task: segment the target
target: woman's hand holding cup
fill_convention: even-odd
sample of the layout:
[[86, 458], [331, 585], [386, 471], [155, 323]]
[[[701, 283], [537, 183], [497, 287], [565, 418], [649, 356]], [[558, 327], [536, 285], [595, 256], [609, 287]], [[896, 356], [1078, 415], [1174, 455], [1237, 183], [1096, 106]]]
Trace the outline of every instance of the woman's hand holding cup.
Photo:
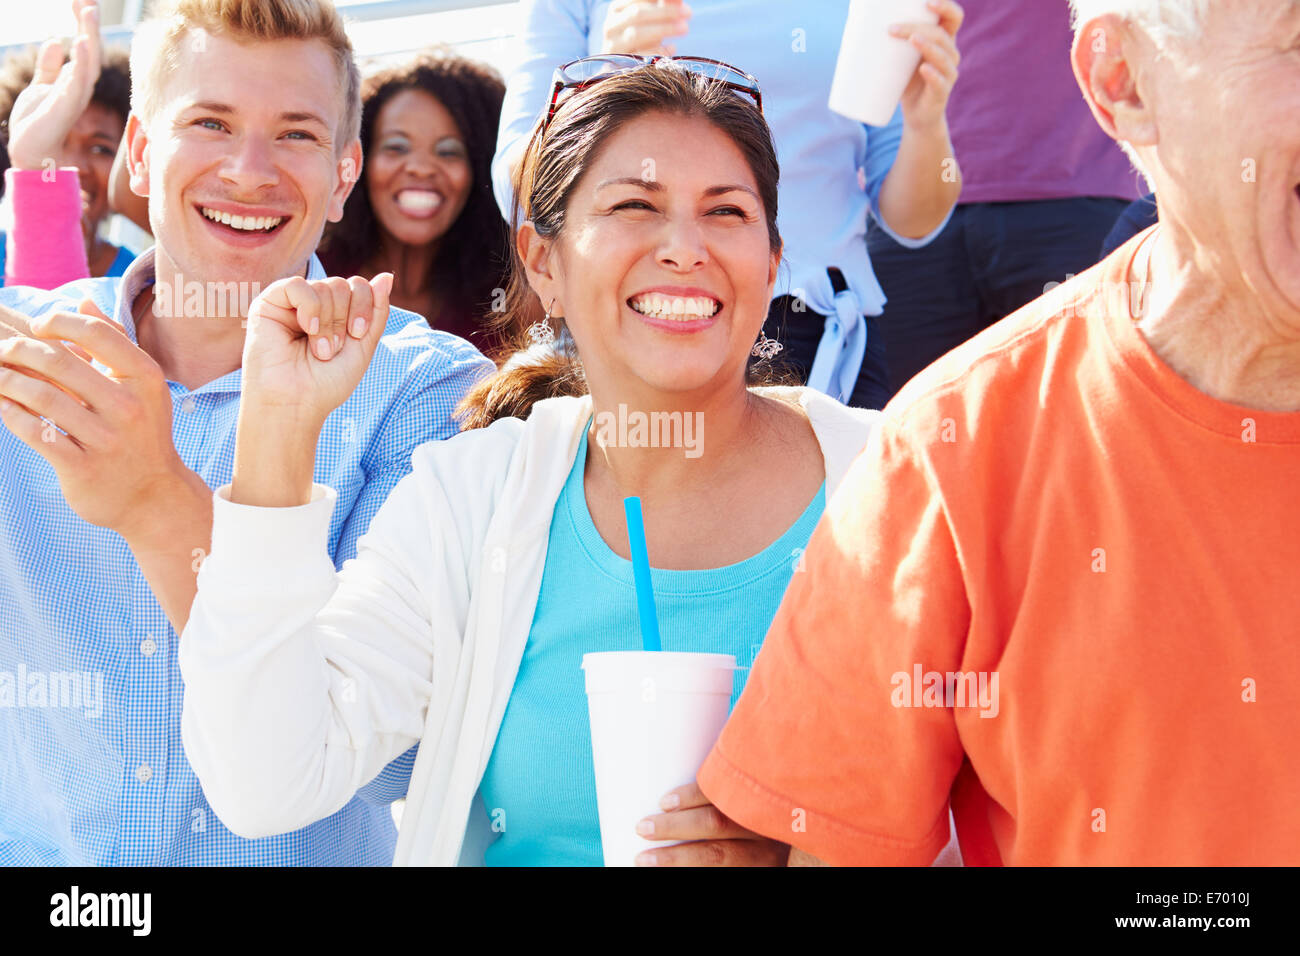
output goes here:
[[914, 23], [895, 24], [890, 29], [890, 35], [909, 41], [921, 53], [921, 61], [903, 93], [901, 102], [905, 124], [918, 129], [946, 124], [946, 107], [952, 90], [957, 80], [960, 57], [955, 38], [964, 18], [964, 10], [953, 0], [931, 0], [926, 6], [940, 17], [938, 24]]
[[646, 850], [637, 857], [637, 864], [645, 866], [786, 866], [790, 846], [747, 830], [728, 818], [708, 800], [695, 783], [671, 790], [660, 802], [664, 813], [645, 818], [638, 826], [638, 831], [646, 840], [675, 840], [688, 841], [672, 846]]

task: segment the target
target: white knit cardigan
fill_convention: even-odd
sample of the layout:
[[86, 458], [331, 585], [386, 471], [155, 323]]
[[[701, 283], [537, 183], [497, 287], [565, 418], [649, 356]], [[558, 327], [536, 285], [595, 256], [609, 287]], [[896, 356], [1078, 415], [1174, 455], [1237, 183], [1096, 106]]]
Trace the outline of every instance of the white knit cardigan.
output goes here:
[[[359, 543], [357, 556], [336, 574], [324, 544], [335, 500], [334, 490], [317, 485], [311, 503], [297, 508], [257, 508], [229, 503], [226, 488], [216, 492], [212, 550], [200, 570], [198, 595], [180, 644], [179, 661], [185, 685], [182, 732], [186, 753], [215, 812], [232, 831], [250, 839], [294, 830], [334, 813], [397, 756], [419, 743], [398, 838], [395, 865], [479, 864], [492, 835], [486, 811], [471, 810], [514, 684], [538, 599], [552, 515], [591, 413], [590, 397], [550, 399], [536, 405], [527, 421], [509, 419], [415, 450], [411, 474], [396, 487]], [[824, 456], [829, 497], [870, 435], [878, 413], [846, 407], [812, 389], [761, 389], [762, 393], [799, 404], [808, 415]]]

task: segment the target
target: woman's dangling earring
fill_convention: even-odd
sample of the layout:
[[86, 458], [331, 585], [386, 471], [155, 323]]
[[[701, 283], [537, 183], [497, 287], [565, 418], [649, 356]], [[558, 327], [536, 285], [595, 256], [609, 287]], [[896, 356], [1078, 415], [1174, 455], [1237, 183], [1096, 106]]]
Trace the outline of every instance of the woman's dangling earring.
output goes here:
[[769, 361], [777, 355], [783, 349], [783, 345], [777, 341], [766, 337], [765, 331], [761, 331], [759, 340], [756, 342], [751, 351], [751, 355], [765, 361]]
[[553, 298], [551, 304], [546, 310], [544, 321], [535, 323], [528, 327], [526, 333], [532, 345], [542, 347], [550, 347], [554, 345], [555, 339], [555, 333], [550, 324], [550, 317], [555, 301]]

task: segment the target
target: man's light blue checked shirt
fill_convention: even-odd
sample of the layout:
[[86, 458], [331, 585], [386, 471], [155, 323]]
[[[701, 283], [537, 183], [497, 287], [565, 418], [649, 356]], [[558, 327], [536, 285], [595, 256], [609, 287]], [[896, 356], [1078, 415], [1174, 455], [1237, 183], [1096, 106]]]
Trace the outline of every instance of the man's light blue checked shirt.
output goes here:
[[[176, 661], [177, 637], [121, 536], [83, 521], [65, 503], [53, 468], [0, 425], [0, 864], [73, 865], [389, 865], [396, 839], [389, 802], [405, 792], [415, 750], [398, 759], [336, 814], [296, 832], [253, 841], [234, 836], [210, 809], [181, 746], [182, 683]], [[410, 452], [420, 444], [455, 434], [452, 411], [461, 397], [492, 365], [466, 341], [432, 329], [418, 316], [394, 308], [373, 361], [353, 396], [330, 416], [322, 432], [314, 479], [339, 491], [328, 542], [337, 566], [355, 554], [357, 540], [394, 486], [409, 470]], [[183, 461], [215, 490], [231, 479], [242, 374], [238, 370], [193, 391], [171, 381], [174, 444]], [[33, 317], [61, 309], [73, 312], [86, 295], [136, 337], [130, 305], [154, 276], [153, 251], [141, 255], [121, 279], [84, 279], [51, 292], [22, 287], [0, 288], [0, 303]], [[313, 256], [307, 278], [326, 277]]]

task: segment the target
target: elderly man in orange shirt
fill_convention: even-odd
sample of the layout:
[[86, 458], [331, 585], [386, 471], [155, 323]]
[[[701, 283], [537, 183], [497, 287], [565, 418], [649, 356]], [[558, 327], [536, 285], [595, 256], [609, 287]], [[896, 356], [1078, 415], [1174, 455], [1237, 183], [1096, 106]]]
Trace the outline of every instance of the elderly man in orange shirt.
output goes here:
[[698, 779], [709, 799], [741, 825], [792, 844], [791, 864], [930, 864], [946, 840], [951, 806], [966, 864], [1300, 864], [1300, 636], [1300, 84], [1300, 1], [1076, 0], [1075, 74], [1099, 124], [1129, 150], [1155, 187], [1162, 221], [1086, 272], [982, 333], [926, 370], [901, 393], [825, 513], [733, 716]]

